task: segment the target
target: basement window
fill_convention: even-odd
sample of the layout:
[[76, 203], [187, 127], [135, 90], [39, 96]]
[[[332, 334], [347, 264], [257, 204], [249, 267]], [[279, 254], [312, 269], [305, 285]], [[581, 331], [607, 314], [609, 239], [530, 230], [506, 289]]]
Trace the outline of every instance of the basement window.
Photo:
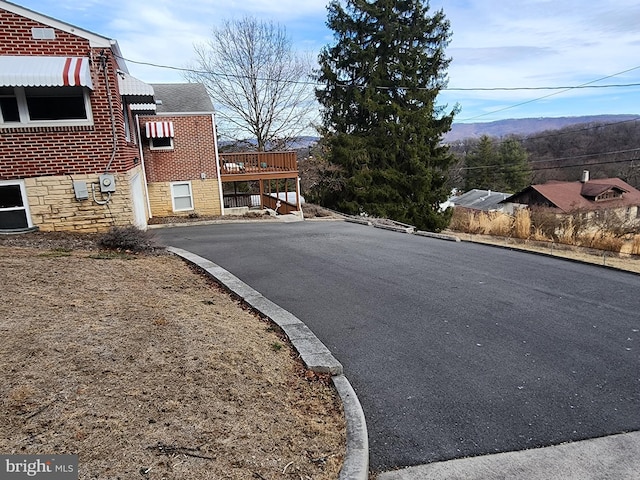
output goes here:
[[24, 181], [20, 180], [12, 181], [0, 181], [0, 230], [17, 230], [31, 228], [32, 224], [28, 207]]
[[175, 182], [171, 184], [171, 189], [173, 212], [194, 210], [193, 203], [191, 182]]

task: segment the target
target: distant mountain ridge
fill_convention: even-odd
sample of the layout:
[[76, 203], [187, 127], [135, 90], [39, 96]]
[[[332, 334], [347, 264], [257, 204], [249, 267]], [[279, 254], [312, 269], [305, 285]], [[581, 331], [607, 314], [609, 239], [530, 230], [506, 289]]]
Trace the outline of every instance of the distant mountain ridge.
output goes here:
[[550, 130], [556, 130], [573, 125], [595, 123], [612, 123], [640, 119], [640, 115], [628, 114], [621, 114], [617, 115], [599, 115], [568, 117], [548, 117], [536, 118], [508, 119], [491, 122], [469, 123], [453, 123], [451, 131], [444, 136], [444, 141], [450, 143], [470, 138], [476, 138], [486, 135], [493, 137], [502, 137], [506, 135], [530, 135]]
[[[451, 131], [444, 135], [445, 143], [452, 143], [467, 139], [479, 138], [483, 135], [500, 138], [509, 135], [517, 135], [524, 136], [531, 135], [545, 131], [555, 130], [574, 125], [595, 123], [604, 124], [628, 121], [636, 119], [640, 119], [640, 115], [632, 114], [600, 115], [565, 117], [551, 117], [508, 119], [490, 122], [468, 123], [453, 123]], [[300, 136], [291, 142], [287, 148], [294, 150], [301, 150], [310, 148], [320, 140], [318, 136]], [[220, 147], [229, 147], [235, 143], [230, 141], [219, 141]], [[254, 145], [255, 140], [245, 142]]]

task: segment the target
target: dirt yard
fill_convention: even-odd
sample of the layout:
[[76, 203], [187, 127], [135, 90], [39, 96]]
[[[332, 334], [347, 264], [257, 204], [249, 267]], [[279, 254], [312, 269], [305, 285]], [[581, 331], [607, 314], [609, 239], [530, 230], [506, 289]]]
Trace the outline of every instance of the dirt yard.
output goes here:
[[89, 237], [48, 239], [42, 234], [33, 236], [32, 247], [16, 247], [13, 239], [0, 241], [0, 280], [3, 296], [0, 313], [0, 452], [7, 454], [78, 454], [80, 479], [337, 479], [345, 451], [345, 428], [340, 401], [329, 380], [307, 372], [272, 325], [244, 309], [217, 286], [173, 256], [113, 254], [93, 249]]

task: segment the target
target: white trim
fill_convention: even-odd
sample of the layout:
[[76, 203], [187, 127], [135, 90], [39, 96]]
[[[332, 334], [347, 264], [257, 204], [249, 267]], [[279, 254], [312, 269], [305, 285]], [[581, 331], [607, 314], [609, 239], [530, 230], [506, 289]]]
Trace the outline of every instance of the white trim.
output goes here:
[[0, 208], [0, 211], [9, 211], [24, 210], [26, 215], [27, 223], [27, 228], [33, 228], [33, 223], [31, 217], [26, 190], [26, 188], [24, 180], [0, 180], [0, 187], [14, 185], [19, 185], [22, 199], [23, 206], [21, 207]]
[[214, 150], [216, 170], [219, 191], [219, 195], [221, 214], [223, 217], [225, 213], [224, 208], [224, 195], [221, 178], [220, 165], [219, 153], [217, 139], [217, 132], [216, 125], [215, 114], [211, 113], [212, 123], [212, 131], [214, 143]]
[[[149, 149], [155, 151], [167, 151], [174, 150], [174, 139], [171, 137], [155, 137], [153, 138], [149, 138]], [[171, 141], [169, 146], [154, 146], [154, 140], [159, 139], [165, 139], [167, 138]]]
[[[171, 182], [170, 184], [171, 192], [172, 208], [174, 212], [190, 211], [194, 210], [193, 192], [192, 187], [191, 181], [178, 181], [176, 182]], [[189, 189], [189, 196], [191, 207], [189, 208], [176, 208], [175, 201], [176, 196], [174, 191], [174, 187], [180, 185], [187, 185]], [[179, 196], [179, 198], [187, 198], [184, 196]]]
[[145, 163], [143, 145], [141, 136], [140, 123], [139, 115], [135, 115], [135, 119], [136, 129], [135, 135], [137, 139], [141, 165], [143, 175], [146, 203], [148, 215], [149, 218], [152, 218], [152, 213], [148, 187], [148, 180]]
[[154, 116], [161, 117], [178, 117], [185, 116], [183, 117], [194, 116], [210, 115], [214, 114], [210, 111], [203, 111], [201, 112], [159, 112]]
[[132, 202], [133, 220], [135, 226], [143, 230], [147, 230], [147, 221], [145, 203], [146, 203], [143, 183], [141, 171], [139, 171], [133, 175], [130, 180], [130, 186]]

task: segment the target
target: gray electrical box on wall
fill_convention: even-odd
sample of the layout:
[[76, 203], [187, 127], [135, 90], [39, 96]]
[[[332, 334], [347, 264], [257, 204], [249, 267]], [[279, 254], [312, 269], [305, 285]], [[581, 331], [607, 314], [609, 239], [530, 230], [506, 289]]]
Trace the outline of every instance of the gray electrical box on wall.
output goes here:
[[76, 200], [87, 200], [89, 197], [87, 185], [87, 183], [83, 181], [73, 181], [73, 186]]
[[100, 190], [103, 193], [111, 192], [115, 192], [115, 176], [112, 174], [103, 174], [99, 176]]

